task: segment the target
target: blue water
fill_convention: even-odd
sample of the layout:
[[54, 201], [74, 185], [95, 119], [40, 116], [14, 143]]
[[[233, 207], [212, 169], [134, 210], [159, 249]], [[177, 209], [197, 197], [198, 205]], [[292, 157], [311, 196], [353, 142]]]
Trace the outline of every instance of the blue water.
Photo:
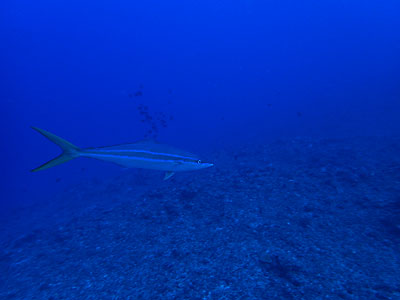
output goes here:
[[[5, 1], [0, 2], [1, 187], [0, 210], [0, 299], [400, 299], [400, 195], [400, 3], [396, 1], [261, 1], [257, 0], [171, 1]], [[194, 153], [215, 164], [213, 168], [178, 174], [165, 182], [161, 171], [127, 169], [105, 162], [81, 158], [35, 174], [29, 171], [59, 154], [57, 147], [32, 130], [30, 125], [46, 129], [81, 147], [97, 147], [153, 139]]]

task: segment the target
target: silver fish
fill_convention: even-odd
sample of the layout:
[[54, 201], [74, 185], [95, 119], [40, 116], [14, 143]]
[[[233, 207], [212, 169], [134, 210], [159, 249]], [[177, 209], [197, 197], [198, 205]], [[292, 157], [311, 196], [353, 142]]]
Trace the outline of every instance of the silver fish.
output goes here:
[[114, 163], [124, 167], [133, 168], [140, 168], [166, 171], [164, 179], [165, 180], [173, 176], [177, 172], [204, 169], [214, 165], [211, 163], [202, 162], [196, 155], [162, 144], [157, 143], [153, 141], [141, 141], [136, 143], [94, 148], [86, 148], [82, 149], [55, 135], [42, 129], [35, 127], [31, 127], [35, 130], [60, 147], [63, 151], [60, 155], [44, 164], [32, 170], [32, 172], [46, 169], [66, 162], [78, 157], [86, 157], [93, 158]]

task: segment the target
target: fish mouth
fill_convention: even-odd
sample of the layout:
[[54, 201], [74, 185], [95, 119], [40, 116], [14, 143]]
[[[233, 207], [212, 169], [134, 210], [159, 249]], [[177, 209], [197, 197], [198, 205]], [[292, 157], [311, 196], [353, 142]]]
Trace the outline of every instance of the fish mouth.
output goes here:
[[214, 166], [214, 164], [212, 163], [202, 163], [203, 168], [208, 168]]

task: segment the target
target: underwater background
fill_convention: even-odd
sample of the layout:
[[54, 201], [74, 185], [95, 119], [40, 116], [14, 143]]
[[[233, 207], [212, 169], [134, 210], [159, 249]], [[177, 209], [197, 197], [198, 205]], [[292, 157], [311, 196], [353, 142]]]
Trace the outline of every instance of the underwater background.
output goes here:
[[[400, 299], [400, 3], [396, 1], [289, 1], [231, 0], [177, 1], [49, 1], [5, 0], [0, 3], [1, 196], [0, 202], [0, 299]], [[81, 147], [96, 147], [153, 139], [194, 153], [214, 164], [213, 168], [178, 174], [165, 182], [161, 171], [122, 168], [106, 162], [80, 158], [48, 170], [31, 173], [32, 169], [58, 155], [60, 150], [29, 127], [36, 126], [52, 132]]]

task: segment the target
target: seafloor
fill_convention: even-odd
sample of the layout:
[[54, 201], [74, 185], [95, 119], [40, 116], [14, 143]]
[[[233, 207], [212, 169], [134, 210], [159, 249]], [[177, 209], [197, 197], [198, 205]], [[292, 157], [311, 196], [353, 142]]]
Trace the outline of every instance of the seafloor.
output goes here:
[[161, 172], [131, 170], [111, 180], [85, 182], [69, 189], [49, 202], [19, 210], [1, 220], [0, 299], [274, 299], [400, 299], [400, 139], [388, 138], [316, 139], [296, 138], [261, 145], [254, 143], [234, 149], [228, 147], [210, 152], [208, 157], [215, 162], [215, 167], [192, 173], [181, 173], [164, 183]]

